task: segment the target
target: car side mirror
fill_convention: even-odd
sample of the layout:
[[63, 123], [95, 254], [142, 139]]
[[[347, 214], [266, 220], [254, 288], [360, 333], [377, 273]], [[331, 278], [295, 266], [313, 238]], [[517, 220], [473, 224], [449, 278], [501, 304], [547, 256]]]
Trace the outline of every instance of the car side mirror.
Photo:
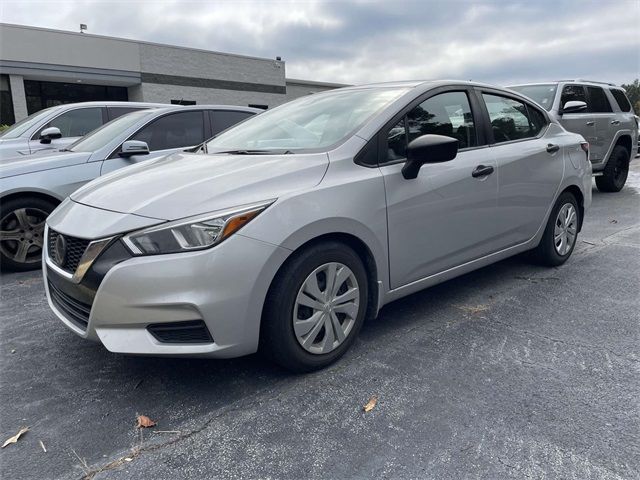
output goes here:
[[149, 148], [147, 143], [143, 141], [130, 140], [124, 142], [118, 155], [121, 157], [128, 158], [134, 155], [145, 155], [150, 153]]
[[447, 136], [431, 134], [427, 134], [419, 137], [409, 143], [407, 149], [407, 160], [402, 169], [402, 174], [405, 179], [412, 179], [416, 178], [420, 169], [423, 164], [432, 163], [439, 163], [452, 160], [457, 156], [458, 148], [458, 140]]
[[45, 144], [50, 144], [53, 139], [58, 139], [62, 137], [60, 129], [56, 127], [50, 127], [43, 129], [40, 133], [40, 143]]
[[569, 101], [564, 104], [561, 114], [583, 112], [587, 110], [587, 104], [583, 101]]

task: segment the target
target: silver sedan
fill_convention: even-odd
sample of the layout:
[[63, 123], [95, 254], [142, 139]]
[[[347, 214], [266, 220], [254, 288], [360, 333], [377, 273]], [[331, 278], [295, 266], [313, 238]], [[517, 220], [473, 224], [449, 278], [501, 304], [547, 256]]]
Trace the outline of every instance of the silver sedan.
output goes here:
[[46, 290], [52, 310], [71, 331], [84, 338], [100, 342], [111, 352], [148, 355], [232, 357], [263, 350], [286, 368], [302, 372], [325, 367], [347, 351], [367, 316], [375, 316], [383, 305], [411, 293], [530, 249], [543, 264], [558, 266], [570, 257], [591, 199], [591, 168], [588, 158], [588, 145], [580, 135], [569, 133], [536, 104], [514, 92], [469, 82], [412, 82], [346, 88], [305, 97], [252, 118], [210, 140], [200, 152], [176, 154], [116, 172], [80, 188], [49, 217], [44, 268]]

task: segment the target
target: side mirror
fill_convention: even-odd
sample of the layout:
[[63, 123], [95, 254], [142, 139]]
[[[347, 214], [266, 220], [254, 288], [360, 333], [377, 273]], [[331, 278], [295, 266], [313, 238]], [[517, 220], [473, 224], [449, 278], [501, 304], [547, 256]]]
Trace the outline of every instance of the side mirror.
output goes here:
[[587, 104], [582, 101], [569, 101], [564, 104], [561, 112], [562, 114], [569, 113], [574, 113], [583, 112], [587, 110]]
[[409, 143], [407, 149], [407, 160], [402, 169], [402, 174], [405, 179], [412, 179], [416, 178], [422, 165], [428, 163], [439, 163], [452, 160], [457, 156], [458, 148], [458, 140], [454, 138], [446, 136], [432, 134], [428, 134], [418, 137]]
[[146, 142], [142, 141], [130, 140], [124, 142], [118, 155], [121, 157], [128, 158], [134, 155], [144, 155], [149, 154], [149, 148]]
[[50, 144], [53, 139], [58, 139], [62, 137], [61, 131], [56, 127], [49, 127], [42, 130], [40, 134], [40, 143], [45, 144]]

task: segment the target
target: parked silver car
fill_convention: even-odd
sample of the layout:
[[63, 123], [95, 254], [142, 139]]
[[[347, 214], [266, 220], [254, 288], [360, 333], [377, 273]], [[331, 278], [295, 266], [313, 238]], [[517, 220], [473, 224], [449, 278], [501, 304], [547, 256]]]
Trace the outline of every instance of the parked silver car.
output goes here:
[[98, 128], [109, 121], [127, 113], [147, 108], [167, 106], [159, 103], [115, 102], [90, 102], [67, 104], [52, 107], [41, 110], [16, 123], [0, 134], [0, 160], [27, 155], [44, 150], [54, 150], [64, 148], [88, 133]]
[[119, 117], [60, 151], [39, 153], [22, 158], [5, 160], [0, 165], [0, 260], [2, 267], [17, 270], [40, 268], [45, 218], [69, 194], [88, 181], [115, 170], [146, 160], [166, 155], [198, 144], [236, 123], [240, 122], [262, 110], [244, 107], [224, 106], [166, 106], [161, 108], [141, 110]]
[[547, 265], [560, 265], [570, 257], [591, 199], [591, 167], [584, 138], [568, 132], [531, 101], [511, 91], [468, 82], [406, 82], [339, 89], [304, 97], [252, 118], [207, 142], [201, 153], [179, 153], [116, 172], [80, 188], [49, 217], [43, 269], [49, 305], [64, 324], [79, 336], [101, 342], [109, 351], [133, 354], [232, 357], [255, 352], [260, 346], [284, 367], [299, 371], [318, 369], [336, 360], [350, 347], [366, 315], [375, 315], [384, 304], [424, 288], [530, 249]]
[[545, 83], [510, 86], [509, 88], [529, 97], [545, 108], [553, 118], [557, 119], [567, 130], [581, 134], [590, 143], [590, 158], [597, 186], [600, 191], [609, 192], [616, 192], [621, 190], [626, 182], [630, 160], [638, 149], [638, 127], [632, 107], [623, 89], [613, 84], [580, 80], [571, 80]]

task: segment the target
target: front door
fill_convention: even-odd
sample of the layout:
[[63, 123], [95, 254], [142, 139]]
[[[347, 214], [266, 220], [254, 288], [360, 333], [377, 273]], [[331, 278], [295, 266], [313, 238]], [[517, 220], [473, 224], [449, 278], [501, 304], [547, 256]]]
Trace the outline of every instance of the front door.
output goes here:
[[[594, 116], [588, 108], [582, 112], [572, 113], [568, 113], [560, 115], [560, 124], [567, 130], [582, 135], [590, 145], [596, 143], [596, 120]], [[570, 84], [564, 86], [561, 95], [559, 110], [561, 112], [564, 105], [570, 101], [580, 101], [585, 102], [588, 106], [588, 101], [586, 91], [583, 85]], [[592, 152], [590, 152], [591, 158], [593, 160]]]
[[[390, 277], [391, 288], [396, 288], [483, 256], [496, 250], [495, 232], [493, 218], [497, 202], [497, 164], [487, 156], [487, 149], [478, 146], [476, 122], [471, 110], [467, 91], [454, 91], [436, 94], [413, 109], [387, 132], [386, 162], [382, 162], [380, 169], [384, 177], [387, 207]], [[444, 163], [423, 165], [416, 179], [403, 178], [401, 171], [408, 141], [425, 134], [442, 134], [459, 139], [459, 153], [455, 159]], [[491, 172], [475, 177], [471, 174], [481, 165], [494, 168]]]

